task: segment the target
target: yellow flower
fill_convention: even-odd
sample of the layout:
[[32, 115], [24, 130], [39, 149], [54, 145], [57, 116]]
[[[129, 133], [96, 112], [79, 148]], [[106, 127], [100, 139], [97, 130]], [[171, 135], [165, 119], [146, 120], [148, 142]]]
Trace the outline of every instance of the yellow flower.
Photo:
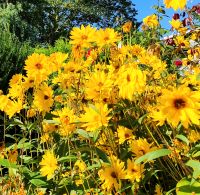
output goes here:
[[112, 89], [113, 82], [110, 77], [108, 73], [107, 74], [103, 71], [97, 71], [90, 75], [89, 79], [85, 84], [86, 88], [85, 92], [86, 94], [86, 98], [89, 99], [93, 99], [95, 101], [100, 101], [104, 99], [104, 98], [108, 98], [108, 95]]
[[138, 56], [145, 52], [145, 50], [142, 46], [136, 44], [134, 45], [133, 45], [130, 47], [130, 51], [132, 55], [137, 57]]
[[9, 117], [10, 118], [15, 114], [20, 112], [23, 108], [23, 101], [20, 99], [16, 100], [18, 101], [13, 101], [9, 100], [7, 103], [6, 108], [5, 106], [4, 111]]
[[89, 131], [94, 131], [99, 128], [103, 126], [108, 126], [108, 124], [110, 117], [108, 117], [109, 112], [108, 108], [106, 104], [105, 105], [98, 103], [96, 103], [94, 107], [94, 105], [89, 105], [89, 107], [86, 107], [85, 110], [85, 114], [82, 114], [80, 118], [80, 122], [83, 122], [82, 127], [86, 127], [86, 130]]
[[138, 140], [133, 140], [131, 143], [131, 151], [137, 156], [135, 157], [139, 157], [142, 156], [151, 151], [155, 149], [155, 147], [152, 147], [152, 144], [149, 144], [146, 139], [139, 138]]
[[34, 88], [32, 87], [37, 86], [42, 82], [36, 78], [38, 77], [28, 76], [30, 77], [25, 77], [23, 78], [24, 80], [22, 84], [23, 87], [25, 91], [29, 89], [30, 88]]
[[164, 5], [165, 3], [166, 8], [173, 8], [174, 10], [178, 10], [180, 8], [182, 11], [184, 9], [187, 3], [187, 0], [164, 0]]
[[29, 118], [36, 116], [37, 113], [36, 110], [37, 109], [31, 108], [27, 110], [27, 112], [26, 116]]
[[174, 20], [173, 18], [171, 22], [170, 20], [170, 23], [175, 30], [177, 30], [181, 27], [182, 23], [180, 20]]
[[18, 162], [17, 161], [18, 156], [17, 145], [16, 143], [13, 150], [10, 150], [9, 148], [8, 153], [8, 158], [9, 162], [14, 163]]
[[55, 172], [58, 168], [58, 163], [56, 157], [54, 155], [53, 151], [47, 150], [43, 156], [42, 159], [43, 160], [39, 163], [41, 167], [40, 171], [42, 176], [47, 176], [47, 180], [49, 180], [54, 177], [54, 174]]
[[118, 33], [114, 31], [115, 30], [111, 28], [108, 28], [104, 29], [99, 29], [101, 30], [97, 31], [97, 35], [96, 40], [97, 46], [102, 47], [107, 46], [111, 46], [116, 44], [116, 42], [121, 40], [121, 39]]
[[163, 192], [161, 191], [163, 191], [160, 185], [157, 184], [155, 188], [155, 192], [154, 195], [163, 195]]
[[22, 82], [22, 74], [17, 74], [13, 75], [9, 82], [9, 85], [10, 87], [21, 84]]
[[72, 123], [76, 122], [75, 121], [75, 117], [76, 118], [74, 114], [74, 111], [73, 110], [66, 107], [62, 108], [61, 110], [57, 110], [51, 113], [55, 115], [55, 116], [59, 116], [57, 118], [53, 118], [57, 123], [58, 121], [59, 126], [57, 130], [60, 135], [63, 136], [69, 136], [75, 131], [76, 127], [76, 125]]
[[189, 41], [184, 38], [184, 36], [178, 35], [180, 36], [176, 36], [174, 40], [176, 45], [182, 47], [186, 48], [184, 47], [190, 47], [190, 45]]
[[143, 19], [143, 22], [145, 26], [152, 28], [156, 28], [159, 24], [157, 15], [153, 14], [153, 15], [148, 16]]
[[119, 77], [116, 82], [118, 84], [119, 90], [119, 97], [130, 100], [130, 101], [134, 100], [134, 94], [141, 93], [144, 91], [146, 84], [146, 76], [144, 72], [142, 72], [139, 68], [135, 68], [129, 67], [131, 68], [126, 68], [122, 67], [120, 70], [120, 74]]
[[192, 91], [188, 88], [183, 86], [173, 90], [169, 91], [170, 90], [165, 90], [164, 89], [163, 94], [159, 99], [159, 104], [158, 108], [162, 117], [167, 120], [168, 123], [175, 127], [181, 122], [184, 127], [188, 129], [188, 125], [192, 123], [198, 125], [199, 125], [199, 121], [200, 117], [199, 113], [200, 105], [199, 101], [200, 96], [199, 92]]
[[48, 133], [43, 134], [40, 138], [40, 143], [44, 143], [49, 141], [50, 139], [50, 137]]
[[133, 182], [135, 181], [139, 182], [143, 175], [142, 175], [144, 171], [144, 164], [134, 164], [136, 163], [132, 160], [128, 159], [127, 162], [127, 179], [130, 179], [132, 183]]
[[81, 26], [80, 28], [76, 27], [73, 28], [71, 32], [71, 37], [70, 35], [71, 41], [69, 42], [73, 45], [79, 45], [83, 48], [91, 47], [90, 46], [92, 41], [93, 42], [95, 38], [96, 29], [92, 27], [89, 26], [91, 25], [86, 26], [86, 27], [82, 25]]
[[76, 170], [76, 171], [83, 172], [81, 173], [85, 172], [85, 171], [87, 167], [87, 166], [83, 160], [77, 160], [75, 164], [74, 165], [74, 166]]
[[48, 57], [43, 54], [40, 54], [34, 53], [30, 56], [29, 56], [25, 62], [25, 67], [23, 68], [27, 71], [27, 75], [29, 78], [29, 76], [33, 77], [37, 77], [38, 75], [42, 77], [42, 81], [43, 80], [47, 79], [47, 76], [51, 73], [50, 71]]
[[20, 84], [14, 84], [16, 85], [12, 85], [9, 89], [9, 93], [6, 95], [12, 98], [13, 100], [15, 98], [24, 99], [24, 89], [22, 85]]
[[200, 132], [194, 131], [196, 130], [191, 130], [189, 134], [189, 137], [188, 137], [191, 143], [195, 143], [200, 140]]
[[59, 125], [57, 124], [52, 123], [48, 123], [48, 122], [44, 120], [42, 123], [42, 129], [44, 133], [52, 133], [56, 131], [59, 127]]
[[117, 135], [119, 140], [119, 144], [123, 144], [126, 140], [134, 139], [136, 137], [132, 135], [133, 131], [134, 130], [131, 130], [125, 127], [121, 126], [119, 126], [117, 130]]
[[116, 190], [120, 189], [120, 183], [119, 181], [126, 178], [126, 171], [124, 169], [124, 162], [121, 162], [117, 157], [113, 156], [111, 156], [111, 164], [105, 164], [102, 169], [101, 168], [98, 172], [100, 179], [102, 183], [103, 181], [102, 188], [110, 191], [114, 188]]
[[130, 32], [130, 31], [132, 27], [132, 23], [133, 22], [129, 21], [125, 23], [122, 27], [123, 32], [127, 33]]
[[33, 103], [36, 108], [41, 112], [49, 112], [51, 107], [53, 104], [53, 90], [46, 84], [41, 85], [39, 88], [37, 88], [34, 94], [34, 98]]

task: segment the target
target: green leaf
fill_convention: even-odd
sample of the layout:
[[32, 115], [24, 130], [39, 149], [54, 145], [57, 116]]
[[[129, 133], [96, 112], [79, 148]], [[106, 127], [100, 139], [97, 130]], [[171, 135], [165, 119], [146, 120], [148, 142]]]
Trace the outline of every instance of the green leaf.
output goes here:
[[188, 145], [189, 145], [189, 140], [187, 139], [188, 138], [183, 135], [179, 134], [180, 135], [176, 135], [176, 139], [177, 138], [184, 142]]
[[82, 129], [77, 129], [76, 132], [81, 136], [87, 139], [90, 139], [90, 137], [87, 131], [86, 131]]
[[73, 155], [69, 156], [67, 156], [59, 158], [58, 161], [61, 162], [75, 161], [77, 160], [77, 157]]
[[29, 163], [32, 159], [32, 157], [31, 156], [21, 155], [20, 158], [21, 159], [25, 162], [23, 163]]
[[96, 131], [92, 132], [92, 134], [90, 134], [94, 143], [96, 143], [99, 137], [100, 131], [101, 130], [94, 130]]
[[195, 179], [197, 179], [200, 175], [200, 162], [196, 160], [190, 160], [185, 164], [188, 166], [192, 167], [193, 169], [193, 177], [191, 182], [191, 186], [195, 181]]
[[10, 160], [4, 159], [0, 159], [0, 165], [5, 167], [8, 168], [17, 168], [19, 167], [15, 164], [8, 161]]
[[17, 148], [20, 149], [28, 149], [32, 148], [33, 145], [31, 143], [27, 142], [25, 143], [21, 143], [17, 145]]
[[192, 184], [194, 185], [191, 185], [191, 181], [188, 179], [184, 178], [182, 179], [177, 183], [176, 188], [176, 194], [179, 195], [193, 195], [191, 194], [199, 195], [200, 193], [200, 182], [198, 181], [196, 181]]
[[97, 155], [105, 162], [109, 162], [107, 155], [101, 150], [99, 148], [95, 148]]
[[16, 140], [17, 139], [13, 136], [9, 134], [5, 134], [5, 138], [6, 137]]
[[31, 179], [30, 182], [37, 187], [46, 186], [48, 185], [48, 183], [40, 179]]
[[142, 122], [147, 115], [148, 114], [144, 114], [143, 116], [138, 119], [138, 123], [141, 124], [142, 124]]
[[157, 158], [158, 158], [169, 155], [171, 152], [171, 150], [167, 149], [160, 149], [153, 151], [149, 152], [142, 156], [138, 158], [135, 162], [137, 164], [138, 164], [145, 161], [148, 162]]
[[197, 152], [193, 154], [192, 155], [193, 158], [199, 157], [200, 155], [200, 151]]

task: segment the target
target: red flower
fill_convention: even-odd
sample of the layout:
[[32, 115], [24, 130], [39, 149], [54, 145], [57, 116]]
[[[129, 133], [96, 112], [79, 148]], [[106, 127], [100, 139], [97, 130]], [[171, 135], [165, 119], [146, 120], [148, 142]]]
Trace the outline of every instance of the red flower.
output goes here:
[[176, 67], [182, 66], [182, 61], [179, 59], [174, 61], [174, 65], [178, 66]]
[[91, 50], [90, 48], [87, 52], [86, 57], [87, 59], [91, 54]]
[[172, 46], [176, 45], [175, 44], [174, 40], [172, 39], [174, 38], [169, 38], [165, 40], [166, 44]]

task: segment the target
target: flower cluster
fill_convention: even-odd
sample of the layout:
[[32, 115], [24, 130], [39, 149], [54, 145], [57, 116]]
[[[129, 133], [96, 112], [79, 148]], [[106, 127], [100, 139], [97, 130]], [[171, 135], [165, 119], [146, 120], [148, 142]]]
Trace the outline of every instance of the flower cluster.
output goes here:
[[[156, 29], [160, 27], [157, 14], [146, 17], [143, 21], [144, 33], [149, 29], [152, 36], [151, 45], [132, 43], [129, 36], [132, 32], [132, 23], [129, 21], [122, 26], [123, 35], [111, 28], [99, 29], [89, 26], [73, 27], [70, 36], [71, 52], [67, 54], [59, 52], [47, 56], [43, 54], [34, 53], [26, 58], [24, 69], [24, 74], [14, 74], [9, 83], [8, 93], [0, 95], [0, 109], [5, 115], [5, 125], [8, 137], [15, 140], [15, 144], [1, 147], [1, 166], [9, 166], [9, 175], [20, 175], [26, 186], [26, 190], [30, 193], [42, 193], [47, 189], [56, 194], [160, 194], [176, 188], [178, 194], [182, 189], [180, 180], [192, 176], [191, 167], [195, 170], [194, 164], [199, 165], [199, 147], [195, 143], [200, 141], [199, 125], [200, 115], [200, 81], [199, 77], [200, 73], [199, 65], [200, 49], [198, 42], [200, 38], [200, 34], [198, 29], [191, 30], [191, 24], [184, 26], [177, 14], [170, 22], [174, 30], [180, 32], [169, 39], [161, 40], [157, 37]], [[185, 7], [186, 1], [164, 0], [167, 8], [181, 9]], [[195, 173], [192, 181], [197, 186], [199, 174]], [[14, 129], [20, 133], [10, 133]], [[191, 40], [197, 43], [191, 46]], [[169, 181], [168, 186], [165, 181]]]

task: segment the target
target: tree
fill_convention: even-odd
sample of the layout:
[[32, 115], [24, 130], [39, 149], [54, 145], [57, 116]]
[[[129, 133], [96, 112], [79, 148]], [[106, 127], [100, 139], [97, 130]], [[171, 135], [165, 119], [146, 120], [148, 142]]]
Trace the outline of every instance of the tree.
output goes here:
[[[137, 24], [135, 17], [137, 13], [131, 0], [73, 0], [75, 1], [66, 0], [6, 0], [6, 4], [12, 3], [14, 5], [21, 5], [21, 9], [19, 11], [19, 15], [20, 19], [24, 25], [23, 28], [15, 28], [16, 31], [15, 34], [22, 39], [27, 40], [35, 40], [42, 43], [48, 43], [53, 44], [60, 36], [68, 37], [69, 33], [73, 26], [78, 26], [82, 24], [89, 24], [93, 25], [97, 27], [115, 27], [119, 25], [128, 20], [129, 20]], [[5, 2], [0, 4], [5, 4]], [[17, 26], [20, 24], [18, 22]]]

